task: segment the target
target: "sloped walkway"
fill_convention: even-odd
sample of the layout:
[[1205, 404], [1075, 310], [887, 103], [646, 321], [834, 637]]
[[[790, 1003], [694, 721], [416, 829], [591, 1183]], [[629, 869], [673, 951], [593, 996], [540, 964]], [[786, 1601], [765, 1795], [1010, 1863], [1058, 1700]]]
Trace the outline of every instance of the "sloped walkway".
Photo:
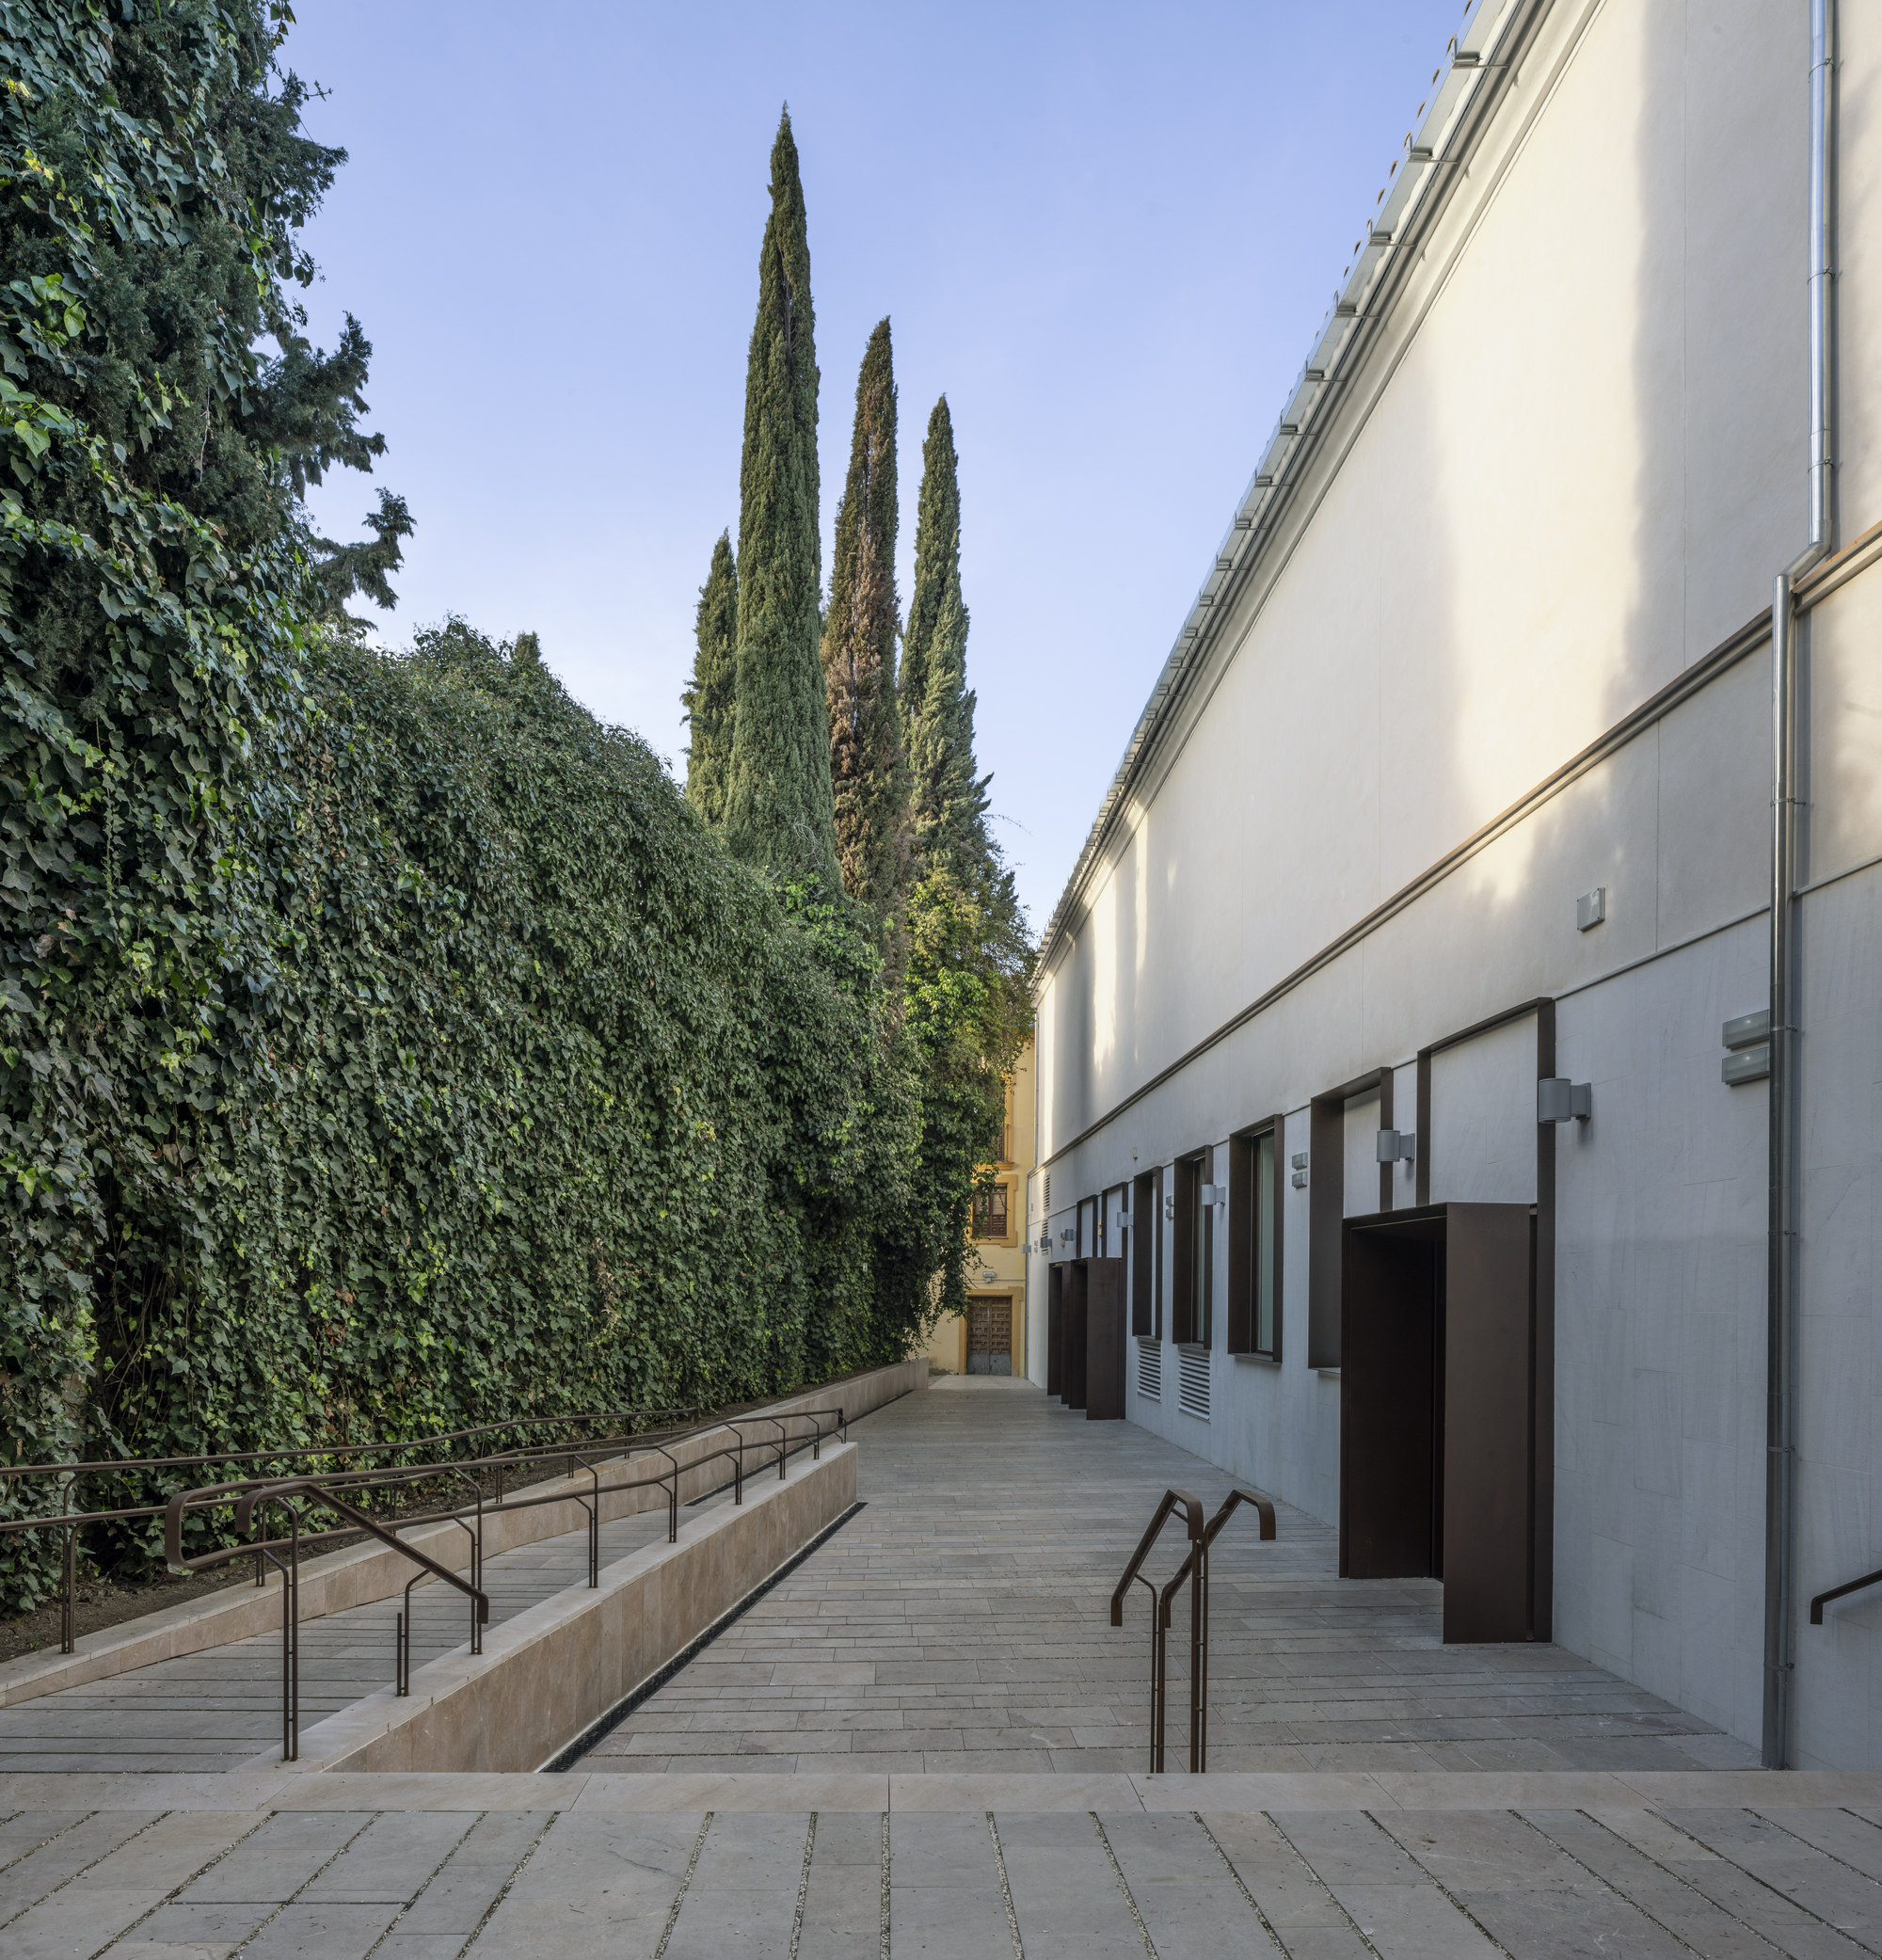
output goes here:
[[[256, 1761], [278, 1761], [281, 1732], [281, 1643], [278, 1632], [172, 1659], [0, 1710], [0, 1777], [30, 1771], [228, 1771]], [[403, 1600], [392, 1598], [305, 1620], [298, 1631], [301, 1731], [394, 1681], [395, 1620]], [[491, 1615], [486, 1632], [564, 1589], [587, 1584], [587, 1537], [584, 1529], [486, 1557], [484, 1570]], [[455, 1589], [428, 1579], [413, 1589], [413, 1669], [469, 1643], [470, 1601]], [[664, 1506], [601, 1524], [600, 1559], [603, 1567], [665, 1536], [667, 1514]], [[731, 1501], [727, 1492], [697, 1501], [701, 1510]]]
[[[851, 1426], [861, 1451], [863, 1512], [583, 1759], [588, 1770], [823, 1769], [888, 1772], [1143, 1771], [1149, 1767], [1147, 1596], [1139, 1588], [1121, 1631], [1108, 1625], [1108, 1596], [1164, 1489], [1192, 1490], [1211, 1511], [1231, 1485], [1219, 1470], [1129, 1424], [1089, 1422], [1026, 1383], [948, 1378]], [[1302, 1513], [1280, 1506], [1277, 1540], [1261, 1545], [1251, 1511], [1236, 1516], [1211, 1554], [1210, 1771], [1754, 1768], [1755, 1750], [1555, 1646], [1443, 1647], [1439, 1583], [1339, 1581], [1335, 1532]], [[1187, 1764], [1187, 1597], [1172, 1626], [1169, 1762]], [[1181, 1557], [1174, 1527], [1150, 1570], [1167, 1577]]]

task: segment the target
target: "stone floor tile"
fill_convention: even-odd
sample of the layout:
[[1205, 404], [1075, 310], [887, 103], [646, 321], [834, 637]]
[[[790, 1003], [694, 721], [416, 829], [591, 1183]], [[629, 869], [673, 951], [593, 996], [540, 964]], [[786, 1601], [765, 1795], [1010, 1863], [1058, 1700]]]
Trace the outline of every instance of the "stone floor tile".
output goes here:
[[1591, 1814], [1577, 1810], [1527, 1810], [1524, 1819], [1638, 1909], [1706, 1960], [1771, 1960], [1774, 1944], [1690, 1881], [1696, 1862], [1688, 1858], [1672, 1867], [1653, 1856], [1663, 1839], [1681, 1848], [1666, 1825], [1649, 1813], [1604, 1808]]
[[557, 1817], [468, 1952], [469, 1960], [649, 1960], [681, 1888], [705, 1819], [693, 1813], [616, 1814], [571, 1812]]
[[1670, 1825], [1785, 1900], [1874, 1952], [1882, 1952], [1882, 1885], [1766, 1818], [1746, 1809], [1671, 1809], [1665, 1813]]
[[815, 1818], [813, 1854], [803, 1903], [799, 1949], [804, 1960], [880, 1960], [882, 1918], [884, 1913], [885, 1819], [880, 1815], [820, 1811]]
[[0, 1872], [0, 1928], [6, 1925], [88, 1867], [95, 1865], [148, 1826], [158, 1822], [159, 1812], [99, 1811], [83, 1818], [69, 1828], [49, 1837]]
[[1099, 1821], [1159, 1960], [1241, 1960], [1282, 1953], [1209, 1834], [1189, 1816], [1101, 1813]]
[[390, 1926], [399, 1910], [395, 1904], [298, 1902], [287, 1904], [242, 1948], [243, 1960], [363, 1960]]
[[1368, 1816], [1347, 1813], [1295, 1813], [1277, 1816], [1273, 1821], [1357, 1929], [1396, 1960], [1493, 1960], [1498, 1949], [1410, 1857]]
[[723, 1960], [726, 1954], [749, 1955], [751, 1960], [788, 1960], [809, 1831], [808, 1814], [738, 1813], [713, 1816], [667, 1944], [665, 1960]]

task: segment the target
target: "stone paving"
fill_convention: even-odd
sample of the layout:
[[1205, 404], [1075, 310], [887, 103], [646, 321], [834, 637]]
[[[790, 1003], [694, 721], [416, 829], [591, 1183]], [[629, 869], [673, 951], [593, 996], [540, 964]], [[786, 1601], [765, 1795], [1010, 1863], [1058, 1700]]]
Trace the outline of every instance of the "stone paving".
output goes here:
[[[1140, 1589], [1120, 1631], [1108, 1625], [1108, 1597], [1165, 1488], [1187, 1488], [1212, 1511], [1231, 1482], [1213, 1467], [1129, 1424], [1089, 1422], [1026, 1383], [952, 1377], [854, 1423], [867, 1508], [583, 1759], [592, 1770], [845, 1769], [889, 1772], [1141, 1771], [1149, 1767], [1149, 1617]], [[1440, 1635], [1443, 1587], [1435, 1581], [1340, 1581], [1335, 1532], [1301, 1512], [1279, 1506], [1277, 1540], [1260, 1544], [1252, 1511], [1237, 1513], [1213, 1551], [1208, 1769], [1225, 1771], [1755, 1768], [1755, 1750], [1554, 1645], [1444, 1648]], [[1187, 1595], [1172, 1627], [1168, 1761], [1187, 1765]], [[1180, 1533], [1173, 1525], [1149, 1570], [1160, 1580], [1180, 1561]]]
[[[1855, 1957], [1882, 1948], [1882, 1809], [1651, 1807], [1145, 1811], [1141, 1809], [955, 1811], [621, 1811], [591, 1809], [24, 1811], [0, 1819], [0, 1949], [12, 1960], [1209, 1960], [1284, 1954], [1294, 1960], [1558, 1959], [1599, 1954], [1648, 1960]], [[571, 1791], [624, 1780], [561, 1778]]]
[[[252, 1641], [0, 1713], [0, 1956], [9, 1960], [1553, 1960], [1882, 1956], [1882, 1776], [1764, 1775], [1743, 1746], [1555, 1648], [1443, 1649], [1435, 1585], [1338, 1583], [1330, 1531], [1284, 1508], [1272, 1545], [1232, 1524], [1215, 1555], [1210, 1775], [1144, 1776], [1145, 1610], [1116, 1633], [1106, 1624], [1108, 1592], [1161, 1489], [1178, 1483], [1213, 1503], [1227, 1485], [1204, 1463], [1124, 1425], [1088, 1425], [1020, 1384], [965, 1384], [912, 1396], [855, 1425], [868, 1506], [566, 1775], [314, 1775], [274, 1763], [276, 1644]], [[391, 1605], [311, 1621], [302, 1635], [309, 1721], [387, 1680]], [[586, 1577], [580, 1534], [489, 1561], [495, 1617]], [[659, 1513], [607, 1528], [603, 1558], [618, 1557], [662, 1526]], [[462, 1640], [453, 1595], [420, 1638], [426, 1656]]]
[[[168, 1660], [0, 1710], [0, 1774], [50, 1770], [161, 1771], [230, 1770], [252, 1761], [278, 1760], [281, 1731], [281, 1642], [277, 1632]], [[300, 1723], [303, 1733], [315, 1723], [393, 1683], [395, 1617], [403, 1601], [393, 1598], [305, 1620], [299, 1630]], [[487, 1556], [484, 1570], [492, 1627], [587, 1578], [587, 1538], [584, 1530]], [[413, 1590], [412, 1666], [416, 1668], [469, 1642], [469, 1601], [454, 1589], [428, 1579]], [[668, 1516], [663, 1506], [603, 1523], [598, 1534], [603, 1566], [665, 1536]], [[702, 1510], [731, 1500], [723, 1491], [695, 1502]]]

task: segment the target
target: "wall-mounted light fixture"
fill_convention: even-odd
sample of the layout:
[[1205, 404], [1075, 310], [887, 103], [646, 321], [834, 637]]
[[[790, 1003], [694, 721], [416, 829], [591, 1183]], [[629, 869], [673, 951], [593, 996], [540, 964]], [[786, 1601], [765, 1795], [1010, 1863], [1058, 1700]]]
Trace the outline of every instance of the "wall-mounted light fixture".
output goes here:
[[1291, 1158], [1292, 1176], [1291, 1181], [1292, 1187], [1297, 1189], [1306, 1188], [1308, 1181], [1308, 1172], [1309, 1154], [1305, 1152], [1294, 1153]]
[[1574, 1121], [1587, 1121], [1591, 1115], [1591, 1083], [1574, 1083], [1566, 1077], [1550, 1077], [1538, 1080], [1538, 1123], [1557, 1124]]
[[1577, 932], [1586, 932], [1603, 922], [1605, 917], [1606, 886], [1598, 886], [1581, 896], [1576, 900]]
[[1166, 1220], [1173, 1220], [1174, 1215], [1174, 1202], [1173, 1195], [1167, 1195], [1163, 1201], [1163, 1215]]
[[1399, 1131], [1396, 1129], [1380, 1129], [1376, 1134], [1376, 1155], [1378, 1163], [1386, 1164], [1401, 1161], [1411, 1164], [1415, 1159], [1415, 1133]]
[[1770, 1072], [1770, 1019], [1768, 1008], [1723, 1023], [1722, 1044], [1730, 1051], [1721, 1060], [1721, 1079], [1729, 1087], [1767, 1079]]
[[1200, 1202], [1205, 1205], [1226, 1206], [1229, 1197], [1228, 1186], [1223, 1185], [1204, 1185], [1200, 1187]]

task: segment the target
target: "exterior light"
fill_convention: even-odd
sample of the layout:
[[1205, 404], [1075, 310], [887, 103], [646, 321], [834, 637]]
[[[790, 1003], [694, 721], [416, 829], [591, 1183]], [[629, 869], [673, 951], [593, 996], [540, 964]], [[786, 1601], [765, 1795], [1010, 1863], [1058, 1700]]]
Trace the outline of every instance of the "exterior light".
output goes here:
[[1415, 1156], [1415, 1133], [1382, 1128], [1376, 1133], [1376, 1159], [1383, 1165], [1399, 1161], [1412, 1162]]
[[1565, 1077], [1550, 1077], [1538, 1080], [1538, 1124], [1587, 1121], [1591, 1115], [1591, 1083], [1575, 1083]]
[[1721, 1044], [1730, 1051], [1721, 1060], [1721, 1079], [1729, 1087], [1767, 1079], [1770, 1072], [1770, 1016], [1768, 1008], [1723, 1023]]

